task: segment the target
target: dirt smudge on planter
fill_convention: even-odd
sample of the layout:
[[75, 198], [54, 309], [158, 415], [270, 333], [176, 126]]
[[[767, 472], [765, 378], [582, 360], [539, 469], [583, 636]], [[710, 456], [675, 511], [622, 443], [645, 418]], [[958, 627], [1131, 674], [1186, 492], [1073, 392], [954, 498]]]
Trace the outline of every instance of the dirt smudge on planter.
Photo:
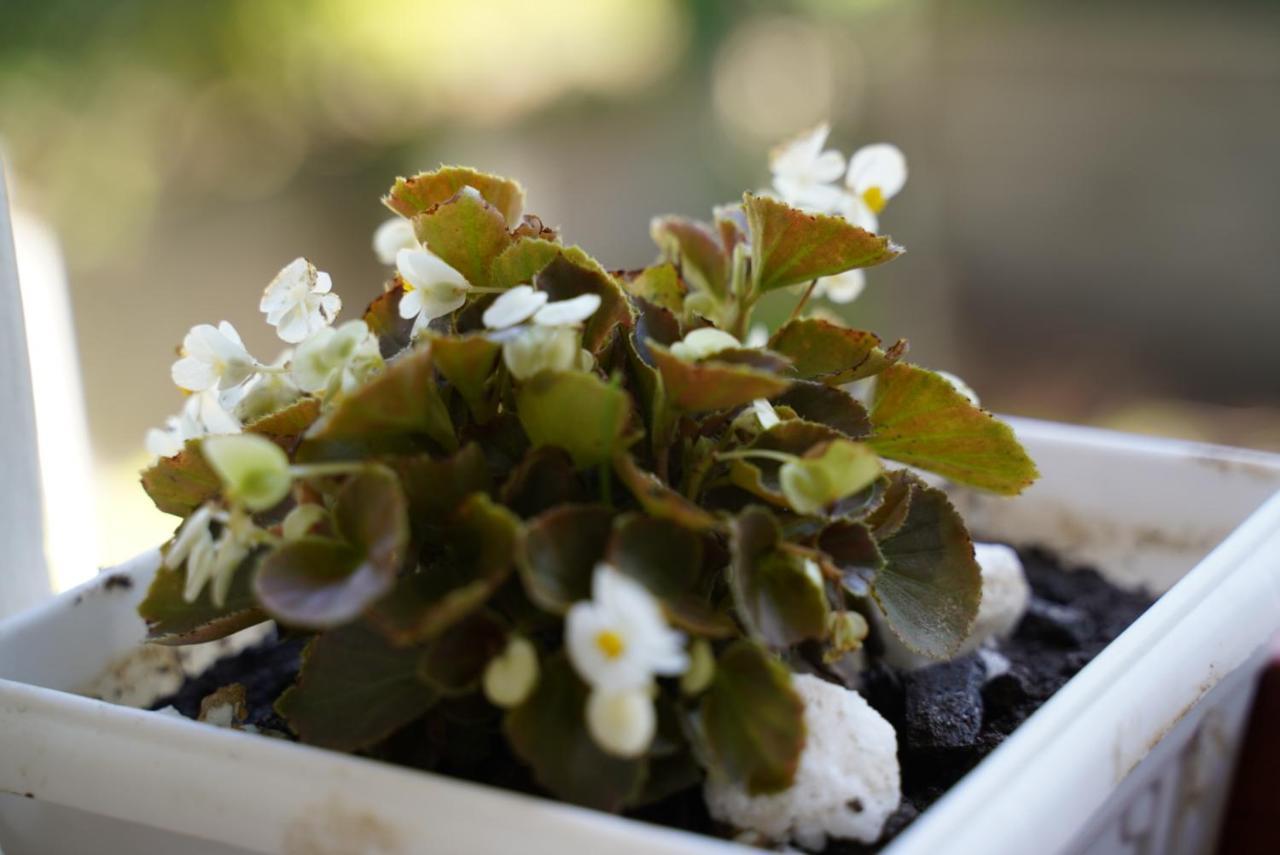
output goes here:
[[132, 589], [134, 585], [133, 581], [127, 574], [121, 573], [113, 573], [105, 578], [102, 584], [103, 591], [111, 591], [118, 590], [127, 591]]
[[372, 811], [352, 808], [339, 800], [333, 799], [308, 808], [287, 827], [282, 850], [285, 855], [397, 855], [408, 851], [396, 829]]

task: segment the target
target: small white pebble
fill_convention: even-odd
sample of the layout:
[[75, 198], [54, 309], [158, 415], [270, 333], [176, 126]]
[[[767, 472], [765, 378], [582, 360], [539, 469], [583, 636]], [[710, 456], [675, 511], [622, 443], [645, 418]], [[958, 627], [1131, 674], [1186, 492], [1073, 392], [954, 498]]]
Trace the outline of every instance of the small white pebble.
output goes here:
[[805, 703], [806, 742], [793, 785], [781, 793], [752, 796], [740, 785], [713, 774], [706, 781], [703, 793], [712, 816], [746, 832], [752, 832], [778, 844], [790, 840], [807, 849], [820, 850], [829, 837], [872, 843], [878, 839], [885, 821], [897, 809], [901, 797], [896, 735], [892, 727], [858, 693], [810, 675], [793, 675], [793, 685]]

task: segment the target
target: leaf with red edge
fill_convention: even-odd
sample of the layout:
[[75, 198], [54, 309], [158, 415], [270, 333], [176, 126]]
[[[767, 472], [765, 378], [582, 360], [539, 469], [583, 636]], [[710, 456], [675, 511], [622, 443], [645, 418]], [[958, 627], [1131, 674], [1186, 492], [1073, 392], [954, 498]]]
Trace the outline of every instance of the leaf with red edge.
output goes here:
[[260, 556], [256, 553], [250, 555], [236, 571], [223, 606], [215, 606], [207, 593], [188, 603], [183, 596], [186, 582], [185, 567], [177, 569], [162, 568], [158, 570], [138, 611], [147, 624], [148, 641], [161, 644], [184, 645], [216, 640], [266, 620], [268, 616], [258, 607], [251, 585], [253, 570]]
[[981, 571], [974, 557], [972, 540], [961, 518], [943, 493], [912, 477], [912, 495], [906, 520], [894, 535], [881, 541], [878, 545], [885, 561], [872, 583], [872, 592], [891, 630], [908, 648], [936, 659], [945, 659], [954, 654], [965, 640], [976, 618], [982, 595]]
[[517, 182], [464, 167], [448, 166], [409, 178], [399, 178], [382, 201], [390, 208], [408, 219], [427, 211], [458, 194], [465, 187], [472, 187], [491, 205], [500, 211], [508, 224], [513, 226], [519, 223], [524, 204], [524, 191]]
[[564, 613], [574, 602], [589, 597], [594, 566], [605, 557], [605, 551], [612, 533], [613, 510], [603, 505], [566, 505], [559, 506], [527, 522], [519, 563], [521, 578], [528, 596], [545, 611]]
[[415, 647], [395, 648], [365, 622], [358, 622], [320, 635], [306, 648], [297, 684], [285, 691], [274, 705], [304, 743], [352, 752], [376, 744], [426, 712], [437, 701], [437, 693], [417, 676], [423, 650]]
[[333, 511], [334, 525], [341, 539], [306, 537], [280, 545], [264, 559], [253, 584], [260, 604], [275, 618], [288, 625], [318, 629], [339, 626], [352, 620], [392, 587], [402, 564], [409, 537], [407, 504], [396, 475], [382, 466], [353, 475], [338, 492]]
[[421, 346], [404, 354], [381, 373], [341, 399], [329, 414], [315, 425], [298, 449], [297, 459], [303, 461], [363, 458], [372, 453], [411, 453], [423, 450], [423, 441], [428, 440], [447, 451], [454, 451], [458, 446], [450, 415], [440, 393], [434, 370], [433, 354], [430, 346]]
[[505, 730], [512, 749], [532, 770], [538, 782], [558, 798], [604, 811], [618, 811], [639, 796], [645, 775], [645, 759], [623, 759], [607, 753], [598, 747], [586, 727], [585, 716], [588, 688], [576, 674], [563, 653], [558, 653], [544, 663], [538, 684], [526, 700], [506, 715]]
[[757, 398], [769, 398], [781, 393], [790, 385], [790, 380], [773, 373], [746, 366], [716, 361], [714, 356], [704, 361], [694, 362], [681, 359], [651, 339], [648, 348], [662, 378], [666, 399], [674, 406], [687, 412], [699, 412], [726, 409], [748, 403]]
[[600, 306], [583, 324], [583, 347], [599, 357], [612, 342], [617, 329], [629, 327], [634, 319], [625, 293], [615, 279], [596, 261], [576, 246], [564, 249], [535, 276], [534, 283], [538, 289], [546, 292], [551, 301], [563, 301], [585, 294], [594, 294], [601, 298]]
[[747, 194], [744, 198], [752, 245], [752, 273], [757, 291], [763, 293], [853, 269], [872, 266], [891, 260], [904, 251], [886, 237], [879, 236], [853, 225], [841, 217], [807, 213], [770, 197]]
[[534, 237], [526, 237], [517, 240], [509, 245], [493, 259], [490, 271], [490, 280], [493, 287], [508, 289], [520, 284], [531, 284], [535, 276], [560, 255], [564, 248], [561, 244], [552, 240]]
[[677, 216], [655, 217], [651, 222], [651, 236], [667, 260], [678, 265], [683, 278], [692, 288], [710, 293], [718, 297], [726, 297], [729, 261], [716, 232], [705, 223]]
[[473, 286], [481, 288], [491, 287], [491, 269], [496, 259], [513, 241], [500, 210], [473, 195], [464, 193], [414, 218], [415, 233], [426, 248], [459, 272]]
[[717, 661], [714, 677], [701, 702], [699, 720], [707, 749], [707, 759], [715, 772], [742, 786], [752, 795], [780, 792], [792, 785], [806, 740], [803, 702], [791, 685], [791, 676], [786, 667], [762, 648], [752, 642], [741, 640], [731, 645]]
[[1017, 495], [1037, 479], [1038, 471], [1009, 426], [972, 403], [944, 377], [914, 365], [903, 363], [888, 367], [879, 376], [870, 416], [874, 431], [867, 443], [881, 456], [941, 475], [953, 481], [1004, 495]]
[[840, 385], [877, 374], [905, 354], [907, 347], [905, 340], [901, 340], [887, 350], [881, 349], [881, 338], [870, 332], [852, 329], [819, 318], [803, 318], [788, 322], [773, 335], [768, 344], [769, 348], [790, 358], [792, 372], [801, 379], [814, 380], [833, 386]]

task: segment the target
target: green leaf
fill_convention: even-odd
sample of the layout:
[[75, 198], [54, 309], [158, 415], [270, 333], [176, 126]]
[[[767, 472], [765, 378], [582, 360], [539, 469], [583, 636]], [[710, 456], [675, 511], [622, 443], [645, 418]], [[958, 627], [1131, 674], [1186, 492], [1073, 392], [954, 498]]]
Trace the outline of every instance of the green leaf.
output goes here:
[[509, 577], [519, 549], [521, 522], [512, 513], [482, 493], [476, 493], [465, 502], [449, 520], [447, 541], [444, 552], [433, 556], [417, 571], [401, 577], [393, 590], [373, 607], [369, 615], [380, 631], [397, 645], [413, 644], [436, 637], [483, 605]]
[[942, 475], [953, 481], [1004, 495], [1016, 495], [1036, 480], [1039, 472], [1008, 426], [972, 403], [942, 376], [914, 365], [900, 364], [887, 368], [878, 378], [871, 416], [874, 432], [867, 443], [881, 456]]
[[784, 393], [773, 401], [773, 405], [790, 407], [800, 418], [830, 427], [851, 438], [857, 439], [867, 436], [871, 431], [869, 415], [863, 406], [842, 389], [810, 381], [795, 381]]
[[430, 338], [431, 356], [434, 366], [459, 393], [476, 419], [482, 422], [488, 421], [496, 411], [496, 402], [494, 398], [494, 370], [501, 352], [501, 346], [481, 333], [462, 336], [450, 336], [434, 335]]
[[583, 347], [600, 357], [612, 342], [616, 330], [632, 323], [631, 309], [625, 293], [615, 279], [596, 261], [576, 246], [564, 249], [535, 276], [535, 286], [548, 294], [551, 301], [567, 300], [585, 294], [595, 294], [601, 298], [601, 305], [585, 322], [583, 328]]
[[956, 652], [967, 636], [976, 617], [981, 599], [981, 571], [974, 557], [972, 541], [961, 518], [942, 491], [927, 486], [917, 479], [912, 479], [912, 494], [906, 520], [894, 535], [878, 543], [885, 561], [872, 586], [872, 592], [892, 631], [910, 649], [936, 659], [946, 659]]
[[430, 528], [441, 525], [473, 493], [490, 491], [491, 475], [482, 448], [473, 441], [449, 457], [435, 458], [425, 455], [397, 458], [391, 463], [399, 474], [408, 502], [411, 522], [416, 540], [422, 540]]
[[630, 454], [618, 454], [614, 460], [614, 468], [620, 479], [648, 514], [671, 520], [686, 528], [701, 532], [716, 528], [719, 524], [717, 517], [664, 484], [657, 476], [640, 468]]
[[428, 685], [445, 695], [458, 695], [473, 691], [478, 685], [489, 661], [504, 650], [508, 636], [507, 626], [497, 615], [483, 610], [472, 613], [448, 629], [429, 645], [419, 664], [419, 675]]
[[807, 563], [803, 556], [784, 545], [780, 528], [772, 514], [763, 508], [754, 506], [746, 509], [735, 519], [731, 528], [731, 561], [728, 579], [739, 617], [752, 637], [775, 648], [784, 648], [808, 639], [821, 639], [826, 633], [829, 608], [822, 580], [814, 564]]
[[588, 501], [587, 493], [569, 455], [563, 449], [552, 446], [531, 449], [510, 474], [500, 490], [501, 502], [526, 519], [561, 504]]
[[698, 579], [702, 565], [703, 552], [701, 536], [671, 520], [630, 512], [616, 519], [605, 559], [618, 570], [640, 582], [660, 599], [674, 598], [689, 590]]
[[189, 516], [200, 505], [219, 494], [222, 482], [206, 462], [199, 448], [199, 439], [187, 441], [179, 453], [170, 457], [160, 458], [140, 475], [142, 486], [160, 511], [183, 517]]
[[522, 580], [529, 597], [544, 610], [556, 613], [564, 613], [573, 602], [590, 597], [592, 573], [596, 564], [604, 558], [606, 548], [612, 533], [613, 510], [601, 505], [561, 505], [533, 519], [527, 524], [519, 564]]
[[602, 380], [594, 374], [583, 372], [548, 372], [544, 371], [524, 382], [517, 391], [517, 410], [521, 423], [534, 446], [551, 445], [566, 449], [580, 468], [609, 461], [624, 444], [623, 437], [631, 416], [631, 401], [625, 391]]
[[[784, 421], [759, 433], [747, 446], [748, 450], [774, 451], [801, 457], [816, 449], [842, 438], [842, 434], [827, 426], [797, 418]], [[730, 478], [735, 485], [779, 507], [790, 508], [790, 504], [783, 492], [780, 480], [781, 465], [778, 461], [762, 458], [734, 459], [730, 468]]]
[[788, 670], [764, 649], [748, 641], [740, 640], [729, 647], [718, 660], [714, 677], [700, 705], [699, 718], [712, 771], [744, 787], [752, 795], [778, 792], [792, 785], [806, 738], [803, 702], [793, 689]]
[[411, 453], [422, 450], [422, 440], [428, 440], [447, 451], [457, 450], [458, 446], [449, 413], [440, 395], [434, 372], [432, 348], [428, 346], [413, 349], [388, 365], [383, 372], [341, 399], [330, 413], [315, 425], [298, 450], [297, 457], [302, 461], [363, 458], [372, 453]]
[[880, 461], [867, 445], [843, 439], [839, 439], [809, 451], [804, 457], [782, 465], [778, 472], [781, 489], [792, 509], [801, 514], [815, 514], [837, 501], [861, 491], [876, 481], [882, 470]]
[[252, 554], [235, 572], [223, 607], [214, 606], [207, 591], [188, 604], [183, 596], [186, 579], [185, 567], [177, 569], [160, 568], [156, 573], [145, 597], [138, 607], [138, 612], [147, 624], [147, 640], [154, 643], [178, 645], [193, 644], [220, 639], [267, 619], [267, 615], [258, 607], [251, 587], [252, 569], [259, 556]]
[[878, 542], [892, 536], [901, 528], [907, 517], [910, 507], [913, 480], [911, 474], [906, 470], [900, 470], [889, 474], [885, 480], [885, 487], [879, 500], [866, 517], [866, 522]]
[[624, 281], [624, 287], [632, 296], [646, 300], [669, 311], [678, 316], [683, 313], [684, 301], [687, 290], [674, 265], [670, 263], [663, 263], [646, 268], [630, 279]]
[[879, 236], [853, 225], [841, 217], [806, 213], [771, 197], [747, 194], [744, 198], [751, 238], [753, 258], [752, 270], [756, 289], [761, 293], [858, 268], [873, 266], [891, 260], [904, 251], [886, 237]]
[[437, 699], [437, 693], [418, 678], [418, 666], [423, 652], [418, 648], [394, 648], [366, 623], [359, 622], [319, 635], [306, 649], [298, 683], [281, 695], [275, 706], [304, 743], [353, 752], [377, 743], [425, 713]]
[[623, 759], [606, 753], [595, 744], [586, 727], [585, 712], [588, 690], [561, 653], [545, 661], [539, 683], [524, 703], [510, 712], [504, 721], [507, 737], [516, 754], [531, 767], [538, 782], [559, 799], [605, 811], [618, 811], [639, 795], [645, 775], [645, 759]]
[[398, 479], [391, 471], [379, 466], [354, 476], [343, 485], [336, 497], [333, 514], [335, 527], [342, 540], [308, 536], [279, 546], [263, 562], [253, 584], [260, 604], [275, 618], [288, 625], [317, 629], [339, 626], [352, 620], [393, 586], [405, 554], [409, 536], [407, 504]]
[[442, 167], [434, 171], [420, 174], [411, 178], [398, 178], [383, 202], [390, 208], [403, 216], [410, 218], [430, 210], [458, 193], [466, 186], [473, 187], [491, 205], [499, 210], [509, 225], [516, 225], [522, 213], [524, 204], [524, 191], [517, 182], [464, 167]]
[[414, 218], [415, 233], [430, 251], [454, 268], [473, 286], [484, 288], [491, 287], [490, 271], [496, 259], [513, 242], [503, 214], [495, 207], [471, 195], [464, 193]]
[[244, 428], [245, 432], [266, 437], [280, 444], [285, 450], [316, 421], [320, 414], [320, 407], [318, 399], [307, 397], [299, 400], [273, 413], [266, 415], [247, 424]]
[[802, 379], [816, 380], [831, 386], [836, 386], [877, 374], [905, 354], [908, 344], [902, 339], [886, 351], [880, 348], [881, 339], [873, 333], [849, 328], [818, 318], [804, 318], [788, 322], [773, 335], [768, 344], [769, 348], [790, 358], [793, 372]]
[[841, 519], [834, 521], [820, 532], [816, 545], [828, 559], [833, 570], [840, 575], [844, 589], [853, 595], [863, 597], [867, 596], [879, 570], [884, 566], [884, 558], [868, 526], [862, 523]]
[[726, 409], [748, 403], [757, 398], [769, 398], [781, 393], [789, 386], [790, 380], [772, 373], [716, 360], [715, 356], [700, 362], [690, 362], [681, 359], [651, 339], [647, 345], [661, 376], [666, 397], [671, 404], [687, 412], [699, 412]]
[[651, 236], [661, 251], [665, 259], [679, 266], [683, 278], [692, 288], [712, 294], [719, 298], [726, 297], [729, 261], [716, 232], [705, 223], [676, 216], [656, 217], [651, 222]]
[[531, 284], [535, 276], [560, 255], [565, 248], [557, 242], [541, 238], [527, 237], [518, 240], [506, 247], [493, 261], [490, 272], [490, 281], [494, 287], [508, 289], [520, 284]]

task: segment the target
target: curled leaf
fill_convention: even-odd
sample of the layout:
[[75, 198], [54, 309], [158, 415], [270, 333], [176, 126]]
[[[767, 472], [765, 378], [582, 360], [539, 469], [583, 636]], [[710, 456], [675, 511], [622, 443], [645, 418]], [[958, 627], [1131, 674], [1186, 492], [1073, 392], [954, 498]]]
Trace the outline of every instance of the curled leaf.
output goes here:
[[881, 339], [873, 333], [849, 328], [819, 318], [803, 318], [788, 322], [770, 337], [768, 347], [792, 360], [792, 371], [798, 378], [818, 381], [830, 386], [836, 386], [877, 374], [902, 357], [908, 346], [903, 339], [887, 350], [881, 350]]
[[687, 412], [702, 412], [729, 408], [745, 404], [757, 398], [770, 398], [784, 391], [790, 384], [789, 380], [774, 373], [746, 366], [717, 361], [715, 357], [699, 362], [692, 362], [681, 359], [651, 339], [647, 344], [662, 379], [666, 397], [673, 405]]
[[524, 191], [517, 182], [464, 167], [449, 166], [408, 178], [398, 178], [383, 201], [390, 208], [403, 216], [410, 218], [427, 211], [457, 194], [465, 187], [473, 187], [483, 199], [502, 213], [508, 224], [515, 225], [519, 222], [524, 206]]

